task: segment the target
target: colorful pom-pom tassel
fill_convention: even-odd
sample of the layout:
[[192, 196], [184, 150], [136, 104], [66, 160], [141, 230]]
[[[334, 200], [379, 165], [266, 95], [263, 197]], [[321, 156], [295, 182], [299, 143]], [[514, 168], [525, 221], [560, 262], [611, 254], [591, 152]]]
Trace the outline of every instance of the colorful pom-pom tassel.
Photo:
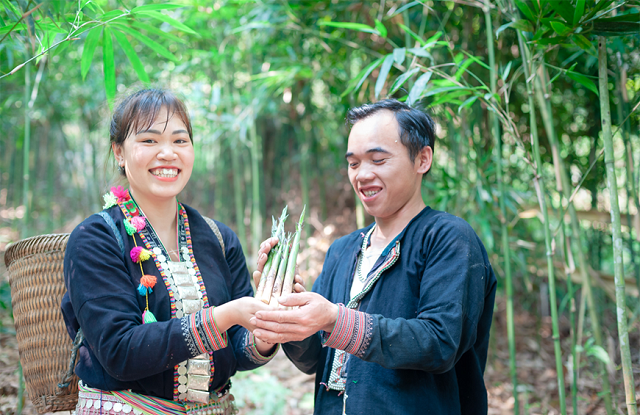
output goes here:
[[151, 256], [151, 252], [148, 250], [144, 248], [140, 247], [135, 247], [131, 249], [130, 254], [132, 261], [137, 263], [142, 262], [148, 260]]
[[103, 209], [107, 209], [117, 204], [117, 200], [115, 196], [112, 192], [110, 192], [103, 195], [104, 204]]
[[121, 186], [116, 186], [118, 187], [113, 187], [112, 186], [111, 191], [117, 199], [118, 202], [125, 202], [129, 200], [130, 198], [128, 191]]
[[139, 286], [137, 288], [138, 293], [142, 296], [146, 296], [148, 292], [147, 291], [147, 287], [141, 284], [140, 283]]
[[143, 324], [147, 324], [157, 322], [157, 320], [153, 314], [150, 310], [145, 310], [142, 315], [143, 323]]
[[131, 223], [129, 220], [125, 219], [124, 221], [125, 229], [128, 234], [132, 236], [136, 233], [136, 229]]
[[142, 285], [149, 289], [149, 293], [151, 290], [155, 285], [157, 281], [156, 277], [153, 275], [146, 274], [142, 276], [140, 281], [141, 285]]
[[137, 216], [130, 219], [131, 223], [138, 232], [144, 229], [146, 225], [146, 218], [142, 216]]

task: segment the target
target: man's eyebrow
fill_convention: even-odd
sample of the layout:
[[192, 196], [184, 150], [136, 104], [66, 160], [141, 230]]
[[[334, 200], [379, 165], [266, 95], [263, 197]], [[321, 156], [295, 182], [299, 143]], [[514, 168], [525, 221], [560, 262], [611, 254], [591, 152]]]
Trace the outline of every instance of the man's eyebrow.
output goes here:
[[[390, 152], [386, 150], [381, 147], [376, 147], [367, 150], [366, 153], [380, 153], [391, 154]], [[345, 159], [347, 159], [350, 157], [354, 156], [354, 153], [352, 152], [347, 152], [345, 155]]]

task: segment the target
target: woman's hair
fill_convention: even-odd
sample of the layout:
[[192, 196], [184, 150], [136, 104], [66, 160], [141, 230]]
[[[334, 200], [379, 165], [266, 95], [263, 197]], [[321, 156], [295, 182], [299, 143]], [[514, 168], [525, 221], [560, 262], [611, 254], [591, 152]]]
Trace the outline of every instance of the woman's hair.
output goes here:
[[[186, 127], [189, 137], [193, 143], [192, 127], [187, 109], [183, 101], [170, 91], [153, 88], [140, 90], [124, 98], [117, 106], [113, 114], [110, 125], [110, 144], [122, 145], [126, 139], [131, 133], [135, 134], [150, 128], [163, 107], [167, 109], [167, 121], [176, 114], [179, 117]], [[123, 170], [121, 175], [126, 175]]]

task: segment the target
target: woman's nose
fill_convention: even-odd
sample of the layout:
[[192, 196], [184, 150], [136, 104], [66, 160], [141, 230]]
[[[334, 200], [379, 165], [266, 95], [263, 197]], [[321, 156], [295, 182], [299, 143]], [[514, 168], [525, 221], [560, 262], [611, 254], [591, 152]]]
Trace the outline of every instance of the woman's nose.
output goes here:
[[166, 160], [173, 160], [177, 158], [177, 155], [173, 148], [170, 144], [165, 144], [167, 145], [163, 145], [159, 153], [158, 154], [158, 158]]

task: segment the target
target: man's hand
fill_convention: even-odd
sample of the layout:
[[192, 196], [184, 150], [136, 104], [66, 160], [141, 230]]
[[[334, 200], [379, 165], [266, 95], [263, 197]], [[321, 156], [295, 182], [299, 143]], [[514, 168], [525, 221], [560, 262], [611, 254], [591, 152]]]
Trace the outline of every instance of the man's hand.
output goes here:
[[266, 342], [273, 343], [282, 343], [302, 340], [322, 330], [330, 333], [333, 329], [337, 319], [339, 307], [318, 294], [305, 292], [301, 293], [286, 295], [279, 298], [280, 305], [288, 307], [300, 306], [293, 310], [259, 310], [249, 322], [257, 328], [253, 332], [256, 337]]

